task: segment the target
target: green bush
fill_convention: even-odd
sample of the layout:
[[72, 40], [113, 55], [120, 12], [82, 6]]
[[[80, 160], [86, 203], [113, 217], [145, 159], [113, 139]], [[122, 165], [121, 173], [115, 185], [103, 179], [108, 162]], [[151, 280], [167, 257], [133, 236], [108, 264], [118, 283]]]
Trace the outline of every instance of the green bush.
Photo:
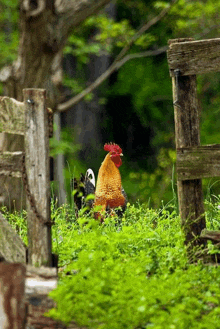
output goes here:
[[63, 216], [59, 217], [54, 228], [54, 233], [60, 231], [54, 235], [54, 251], [59, 253], [60, 265], [64, 269], [60, 273], [60, 282], [58, 288], [51, 293], [51, 297], [57, 302], [57, 308], [50, 311], [49, 315], [67, 323], [73, 320], [79, 324], [91, 328], [115, 329], [130, 328], [179, 328], [219, 328], [220, 310], [219, 306], [220, 298], [220, 268], [213, 266], [208, 266], [201, 263], [194, 265], [188, 263], [180, 221], [174, 209], [151, 210], [138, 205], [134, 206], [129, 206], [121, 222], [116, 223], [114, 218], [108, 218], [103, 225], [84, 215], [77, 220], [73, 217], [59, 225]]
[[[200, 260], [195, 264], [189, 264], [179, 218], [174, 207], [169, 204], [169, 210], [165, 208], [154, 210], [138, 204], [134, 205], [129, 205], [122, 220], [111, 216], [102, 225], [82, 210], [77, 220], [73, 210], [68, 204], [58, 208], [53, 202], [51, 214], [56, 224], [52, 227], [53, 241], [53, 251], [59, 255], [59, 287], [51, 293], [51, 297], [57, 302], [57, 308], [49, 311], [49, 316], [67, 322], [74, 321], [80, 325], [95, 329], [143, 329], [148, 328], [191, 329], [218, 329], [220, 318], [220, 270], [219, 266], [203, 264]], [[219, 205], [220, 197], [215, 197], [215, 202], [205, 201], [207, 229], [219, 229], [220, 212]], [[27, 244], [26, 213], [18, 213], [10, 214], [3, 208], [5, 216], [15, 228]], [[212, 244], [207, 244], [211, 254], [219, 252]]]

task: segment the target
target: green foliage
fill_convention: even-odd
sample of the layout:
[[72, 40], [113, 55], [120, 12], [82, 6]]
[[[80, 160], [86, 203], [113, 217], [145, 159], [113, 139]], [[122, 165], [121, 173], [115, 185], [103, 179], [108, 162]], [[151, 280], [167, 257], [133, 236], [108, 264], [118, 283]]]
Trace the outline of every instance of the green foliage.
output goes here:
[[[71, 78], [67, 75], [65, 75], [64, 78], [64, 85], [70, 89], [71, 89], [72, 93], [74, 94], [78, 94], [82, 92], [85, 88], [85, 84], [83, 79], [78, 77], [77, 79]], [[93, 93], [88, 93], [84, 98], [85, 101], [90, 102], [93, 98]]]
[[[103, 53], [112, 53], [115, 46], [120, 48], [126, 46], [130, 42], [131, 38], [135, 35], [136, 31], [131, 25], [128, 19], [123, 19], [117, 22], [103, 13], [98, 15], [87, 18], [80, 27], [81, 28], [75, 30], [73, 34], [68, 38], [68, 43], [64, 49], [64, 53], [74, 55], [77, 59], [79, 63], [87, 64], [89, 60], [89, 55], [94, 54], [98, 56], [103, 55]], [[133, 44], [144, 49], [148, 47], [155, 41], [155, 37], [151, 33], [147, 33], [143, 35]], [[88, 40], [88, 37], [92, 39]]]
[[13, 228], [14, 228], [17, 233], [21, 238], [25, 244], [26, 245], [28, 244], [27, 233], [27, 214], [25, 210], [19, 212], [15, 210], [12, 213], [8, 211], [6, 207], [2, 207], [0, 210], [4, 216], [8, 221]]
[[[60, 283], [57, 289], [50, 294], [57, 303], [57, 308], [50, 311], [49, 315], [68, 323], [73, 320], [79, 324], [91, 328], [115, 329], [128, 328], [211, 328], [218, 328], [219, 324], [220, 310], [218, 306], [220, 301], [219, 286], [220, 268], [201, 264], [193, 265], [188, 264], [180, 222], [175, 210], [170, 212], [165, 209], [158, 211], [139, 206], [129, 205], [125, 215], [116, 226], [114, 217], [106, 219], [105, 223], [101, 225], [88, 215], [82, 215], [77, 221], [74, 217], [64, 220], [65, 212], [65, 207], [59, 210], [61, 215], [55, 216], [56, 224], [53, 228], [54, 252], [59, 253], [60, 264], [64, 270], [60, 272]], [[217, 207], [216, 215], [220, 218], [220, 211]]]
[[124, 187], [128, 195], [128, 198], [134, 202], [138, 199], [141, 203], [145, 203], [152, 207], [158, 208], [161, 204], [161, 199], [164, 204], [169, 204], [171, 199], [176, 205], [176, 189], [175, 182], [176, 178], [175, 171], [176, 153], [174, 150], [170, 149], [161, 148], [157, 157], [157, 166], [155, 170], [151, 173], [146, 171], [130, 171], [127, 177], [124, 177], [123, 187]]
[[[220, 266], [203, 265], [201, 261], [194, 265], [188, 263], [180, 221], [175, 208], [154, 210], [138, 204], [134, 205], [129, 205], [122, 220], [114, 217], [107, 218], [103, 224], [91, 218], [91, 214], [86, 214], [83, 209], [77, 220], [72, 208], [68, 204], [58, 208], [56, 203], [52, 201], [51, 215], [56, 224], [52, 227], [53, 252], [59, 255], [59, 270], [60, 276], [58, 288], [51, 293], [52, 298], [57, 302], [57, 308], [50, 311], [49, 315], [55, 318], [66, 322], [75, 321], [80, 325], [90, 328], [117, 329], [153, 328], [158, 329], [166, 328], [219, 329], [220, 310], [219, 306], [220, 298], [219, 286], [220, 282]], [[208, 229], [219, 229], [220, 215], [220, 196], [216, 196], [214, 203], [206, 199], [206, 217]], [[5, 209], [1, 209], [6, 217], [23, 239], [27, 242], [26, 217], [26, 212], [10, 214]], [[208, 246], [210, 254], [220, 251], [210, 243]]]
[[[106, 50], [111, 51], [113, 48], [113, 46], [119, 47], [123, 47], [127, 45], [136, 32], [132, 27], [128, 19], [124, 19], [118, 22], [116, 22], [112, 19], [104, 15], [101, 15], [94, 19], [89, 19], [89, 23], [91, 22], [95, 24], [99, 31], [99, 32], [95, 38], [96, 40], [101, 42], [102, 45], [106, 47]], [[156, 40], [152, 35], [147, 33], [147, 34], [141, 36], [135, 43], [135, 45], [140, 46], [146, 48]]]
[[94, 42], [89, 44], [85, 37], [77, 35], [78, 34], [72, 34], [68, 39], [68, 43], [64, 50], [64, 53], [74, 55], [81, 63], [86, 64], [88, 63], [90, 54], [96, 54], [98, 55], [101, 48], [100, 44]]
[[[151, 126], [152, 132], [149, 146], [154, 153], [155, 162], [154, 171], [147, 160], [137, 162], [135, 169], [129, 167], [129, 163], [126, 169], [122, 168], [123, 184], [132, 202], [138, 199], [157, 208], [163, 199], [166, 204], [174, 195], [175, 187], [173, 183], [174, 169], [174, 160], [168, 155], [174, 148], [174, 136], [172, 88], [168, 70], [166, 53], [159, 56], [132, 59], [122, 66], [118, 72], [116, 81], [102, 91], [102, 96], [108, 100], [109, 96], [121, 97], [126, 96], [131, 97], [131, 106], [125, 109], [129, 117], [138, 116], [141, 126], [147, 129]], [[75, 94], [82, 91], [86, 85], [86, 66], [91, 58], [108, 53], [115, 55], [119, 53], [122, 47], [126, 46], [141, 25], [149, 21], [163, 9], [169, 5], [170, 1], [157, 1], [131, 0], [117, 2], [117, 16], [114, 20], [103, 13], [88, 18], [69, 38], [68, 44], [65, 49], [65, 53], [72, 54], [77, 59], [75, 79], [65, 76], [65, 83]], [[211, 0], [201, 1], [179, 0], [171, 9], [167, 16], [140, 37], [131, 48], [127, 54], [139, 53], [146, 49], [156, 49], [167, 44], [168, 39], [183, 37], [192, 37], [200, 39], [218, 36], [219, 29], [217, 12], [220, 8], [220, 1]], [[198, 77], [198, 88], [199, 98], [203, 109], [201, 113], [201, 140], [203, 144], [218, 143], [219, 137], [219, 74], [215, 73], [211, 75], [203, 75]], [[160, 165], [161, 153], [165, 160], [171, 158], [166, 168]], [[209, 188], [210, 180], [205, 180], [204, 185], [204, 192]], [[219, 187], [216, 183], [212, 189], [215, 194], [219, 193]], [[133, 157], [129, 157], [124, 163], [137, 160]], [[94, 95], [88, 94], [87, 101], [91, 100]], [[79, 174], [78, 165], [75, 161], [74, 166]], [[107, 115], [111, 116], [112, 107]], [[97, 171], [100, 164], [97, 159]], [[66, 171], [68, 177], [69, 167]], [[139, 128], [133, 126], [134, 130]], [[142, 145], [146, 142], [142, 140]]]
[[[75, 177], [80, 177], [80, 174], [86, 172], [86, 166], [79, 161], [76, 161], [77, 155], [81, 148], [81, 145], [76, 143], [75, 138], [75, 130], [68, 128], [62, 129], [61, 134], [61, 139], [58, 141], [54, 135], [50, 140], [50, 155], [55, 157], [59, 154], [63, 154], [65, 157], [65, 161], [64, 176], [65, 186], [67, 193], [68, 202], [72, 204], [72, 179]], [[52, 185], [55, 192], [57, 188], [55, 180]], [[56, 126], [54, 126], [54, 130], [57, 130]]]
[[220, 213], [220, 195], [217, 196], [208, 194], [205, 200], [206, 215], [207, 221], [207, 229], [210, 230], [220, 230], [219, 211]]
[[218, 118], [219, 116], [219, 105], [220, 99], [219, 92], [220, 72], [215, 72], [215, 73], [200, 75], [197, 80], [198, 88], [198, 96], [200, 101], [201, 111], [201, 142], [204, 144], [214, 144], [219, 142], [220, 136], [220, 126]]
[[[50, 138], [50, 154], [51, 156], [55, 156], [59, 154], [62, 154], [74, 156], [74, 152], [75, 154], [79, 149], [80, 151], [80, 145], [76, 144], [74, 141], [74, 135], [70, 128], [66, 128], [61, 131], [61, 140], [59, 141], [53, 136], [54, 137]], [[57, 128], [54, 124], [54, 130], [58, 129]]]
[[[123, 66], [119, 72], [117, 81], [111, 90], [111, 93], [123, 95], [130, 94], [132, 97], [133, 109], [137, 114], [140, 119], [141, 123], [145, 128], [153, 125], [155, 131], [154, 132], [155, 137], [151, 142], [154, 147], [166, 143], [170, 140], [170, 131], [173, 130], [173, 123], [172, 92], [170, 79], [169, 78], [167, 68], [167, 64], [164, 56], [156, 59], [152, 58], [147, 58], [137, 59], [130, 61]], [[157, 69], [154, 68], [156, 64]]]
[[[219, 104], [220, 100], [219, 91], [220, 76], [219, 72], [212, 72], [214, 73], [199, 75], [197, 78], [199, 105], [201, 109], [201, 122], [200, 126], [201, 138], [201, 144], [205, 145], [210, 144], [218, 144], [220, 139], [220, 132], [219, 111]], [[211, 195], [209, 194], [213, 194], [215, 200], [215, 195], [219, 195], [220, 191], [219, 176], [218, 178], [206, 179], [203, 180], [203, 184], [206, 195], [208, 193], [207, 199]]]
[[18, 0], [9, 0], [5, 1], [1, 0], [0, 3], [0, 42], [1, 46], [0, 59], [0, 67], [5, 66], [3, 65], [9, 64], [16, 59], [18, 47], [19, 39], [18, 31], [17, 27], [18, 17]]
[[[137, 114], [143, 127], [152, 127], [153, 133], [150, 142], [150, 146], [154, 151], [155, 157], [160, 156], [160, 149], [166, 148], [168, 153], [174, 146], [174, 138], [173, 111], [171, 83], [168, 70], [166, 54], [148, 58], [131, 59], [118, 71], [117, 80], [109, 91], [110, 95], [120, 96], [123, 95], [131, 96], [132, 102], [132, 107], [125, 109], [132, 112]], [[169, 13], [166, 17], [150, 30], [151, 34], [154, 38], [153, 48], [159, 47], [167, 44], [168, 39], [184, 37], [193, 37], [196, 39], [218, 37], [219, 28], [218, 19], [216, 13], [219, 9], [220, 1], [196, 1], [180, 0], [174, 5]], [[126, 173], [124, 181], [128, 191], [132, 200], [139, 198], [141, 200], [157, 207], [162, 199], [166, 202], [172, 198], [171, 194], [173, 187], [170, 183], [172, 176], [173, 163], [172, 160], [166, 170], [161, 170], [159, 160], [153, 173], [147, 161], [145, 163], [145, 171], [143, 163], [138, 163], [139, 168]], [[204, 144], [218, 143], [220, 138], [219, 131], [219, 73], [215, 72], [213, 74], [198, 76], [198, 83], [199, 101], [202, 106], [201, 117], [201, 142]], [[119, 7], [123, 12], [118, 13], [119, 18], [129, 19], [136, 24], [136, 18], [142, 18], [147, 17], [148, 22], [159, 10], [167, 7], [167, 2], [155, 1], [150, 1], [147, 9], [145, 1], [136, 1], [136, 5], [132, 0], [126, 2], [126, 5], [122, 3]], [[214, 181], [206, 180], [204, 183], [204, 193]], [[212, 188], [212, 193], [219, 194], [219, 184], [215, 184]], [[134, 46], [130, 52], [136, 52], [140, 51]], [[131, 15], [131, 9], [135, 8]]]
[[[205, 35], [207, 34], [211, 37], [216, 37], [216, 32], [218, 32], [219, 27], [216, 13], [220, 10], [220, 2], [215, 0], [197, 1], [183, 0], [179, 0], [176, 4], [171, 10], [171, 14], [177, 19], [170, 21], [172, 27], [173, 33], [179, 37], [189, 36], [198, 39], [204, 34]], [[214, 35], [212, 34], [214, 31]]]
[[[80, 26], [80, 27], [74, 30], [74, 33], [69, 36], [67, 44], [64, 49], [64, 54], [71, 54], [77, 59], [76, 64], [77, 68], [74, 79], [65, 74], [64, 80], [64, 84], [71, 89], [74, 94], [81, 92], [85, 87], [85, 74], [86, 66], [91, 59], [91, 55], [101, 56], [105, 54], [111, 54], [118, 48], [120, 49], [128, 44], [133, 36], [135, 35], [136, 31], [132, 26], [128, 19], [123, 19], [119, 21], [116, 21], [102, 12], [101, 14], [87, 18]], [[134, 44], [139, 49], [145, 49], [154, 43], [155, 38], [151, 33], [147, 33], [140, 36]], [[85, 97], [85, 101], [91, 101], [92, 97], [91, 93]]]

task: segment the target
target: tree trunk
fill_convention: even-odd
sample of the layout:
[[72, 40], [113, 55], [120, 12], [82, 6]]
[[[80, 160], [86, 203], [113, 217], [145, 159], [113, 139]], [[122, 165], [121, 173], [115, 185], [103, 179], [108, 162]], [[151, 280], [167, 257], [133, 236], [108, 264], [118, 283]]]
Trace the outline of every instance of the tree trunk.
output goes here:
[[54, 75], [60, 68], [62, 56], [62, 52], [68, 37], [72, 29], [80, 24], [89, 16], [95, 13], [111, 0], [76, 0], [72, 1], [66, 0], [60, 1], [50, 0], [52, 1], [41, 0], [37, 2], [20, 0], [20, 43], [19, 47], [18, 58], [14, 64], [10, 67], [6, 67], [3, 73], [5, 86], [5, 94], [18, 100], [22, 100], [22, 90], [25, 88], [43, 88], [47, 90], [48, 99], [50, 107], [55, 108], [59, 99], [59, 96], [54, 83]]

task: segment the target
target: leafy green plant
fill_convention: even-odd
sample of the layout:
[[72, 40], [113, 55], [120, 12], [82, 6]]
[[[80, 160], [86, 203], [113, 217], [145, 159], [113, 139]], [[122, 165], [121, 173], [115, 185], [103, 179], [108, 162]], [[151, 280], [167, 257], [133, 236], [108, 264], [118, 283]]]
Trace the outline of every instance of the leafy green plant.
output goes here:
[[171, 212], [164, 208], [158, 211], [149, 209], [139, 205], [128, 205], [128, 209], [121, 221], [115, 224], [115, 218], [109, 218], [101, 225], [88, 215], [73, 220], [65, 230], [62, 240], [59, 236], [59, 242], [54, 250], [59, 253], [62, 268], [59, 287], [50, 294], [57, 303], [57, 308], [50, 311], [49, 315], [68, 323], [72, 320], [89, 328], [113, 328], [117, 329], [126, 328], [209, 328], [210, 321], [214, 328], [218, 328], [218, 324], [220, 313], [218, 306], [220, 295], [218, 290], [220, 269], [202, 264], [192, 265], [188, 264], [180, 222], [175, 210]]
[[[174, 328], [192, 329], [219, 328], [220, 308], [219, 309], [220, 297], [219, 287], [220, 281], [220, 267], [204, 264], [200, 261], [195, 264], [189, 264], [184, 243], [184, 238], [181, 228], [181, 223], [175, 207], [152, 209], [140, 204], [129, 205], [124, 215], [121, 219], [111, 216], [102, 224], [92, 218], [90, 213], [85, 213], [83, 209], [76, 218], [73, 208], [68, 204], [58, 207], [56, 202], [52, 201], [51, 208], [51, 216], [55, 223], [52, 228], [53, 251], [59, 255], [59, 287], [51, 293], [51, 297], [57, 302], [57, 308], [50, 311], [48, 315], [67, 323], [73, 320], [79, 324], [91, 328], [115, 329]], [[207, 228], [219, 229], [220, 211], [219, 206], [220, 196], [216, 196], [215, 202], [206, 201], [206, 210]], [[25, 241], [27, 237], [25, 212], [11, 214], [2, 208], [5, 216]], [[210, 255], [220, 251], [211, 244], [208, 244]]]
[[1, 207], [0, 211], [1, 211], [10, 224], [21, 238], [25, 244], [26, 245], [28, 244], [27, 233], [27, 213], [25, 210], [19, 211], [14, 210], [14, 212], [9, 212], [6, 207]]
[[0, 43], [2, 45], [1, 49], [0, 58], [0, 67], [13, 63], [11, 62], [16, 59], [19, 41], [18, 24], [18, 13], [19, 15], [18, 6], [18, 1], [16, 0], [15, 1], [11, 0], [6, 1], [0, 1]]
[[141, 203], [145, 203], [149, 206], [160, 207], [162, 199], [164, 204], [175, 204], [176, 207], [177, 205], [176, 187], [175, 180], [175, 172], [176, 152], [171, 149], [161, 148], [157, 157], [157, 162], [158, 164], [156, 168], [153, 172], [135, 171], [137, 172], [131, 171], [128, 175], [128, 177], [124, 178], [124, 187], [128, 194], [131, 199], [139, 199]]

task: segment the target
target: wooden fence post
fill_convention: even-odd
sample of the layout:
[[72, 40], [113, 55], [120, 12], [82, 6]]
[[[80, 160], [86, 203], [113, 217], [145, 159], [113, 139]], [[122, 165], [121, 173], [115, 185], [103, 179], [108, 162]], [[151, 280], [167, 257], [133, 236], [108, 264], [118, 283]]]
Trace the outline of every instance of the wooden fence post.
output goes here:
[[25, 186], [27, 194], [27, 206], [29, 215], [28, 218], [28, 241], [29, 245], [28, 258], [28, 263], [37, 266], [51, 266], [51, 238], [50, 215], [50, 191], [49, 168], [49, 135], [48, 118], [46, 108], [46, 91], [42, 89], [23, 89], [26, 122], [25, 143], [25, 166], [27, 181], [25, 181]]
[[26, 269], [24, 265], [20, 264], [16, 264], [0, 263], [0, 329], [25, 329], [25, 294], [24, 296], [25, 288], [25, 277]]
[[[200, 121], [198, 101], [197, 96], [196, 75], [189, 75], [181, 76], [181, 70], [176, 69], [174, 72], [175, 74], [172, 78], [174, 108], [175, 130], [176, 146], [177, 150], [180, 148], [198, 146], [200, 145], [200, 131], [199, 127]], [[202, 230], [206, 227], [205, 220], [203, 200], [202, 182], [201, 179], [195, 179], [191, 180], [178, 180], [177, 183], [179, 206], [179, 210], [186, 236], [186, 243], [191, 243], [195, 245], [200, 242], [197, 238], [200, 234]], [[182, 39], [178, 40], [170, 40], [169, 44], [186, 41], [190, 41], [193, 39]]]

